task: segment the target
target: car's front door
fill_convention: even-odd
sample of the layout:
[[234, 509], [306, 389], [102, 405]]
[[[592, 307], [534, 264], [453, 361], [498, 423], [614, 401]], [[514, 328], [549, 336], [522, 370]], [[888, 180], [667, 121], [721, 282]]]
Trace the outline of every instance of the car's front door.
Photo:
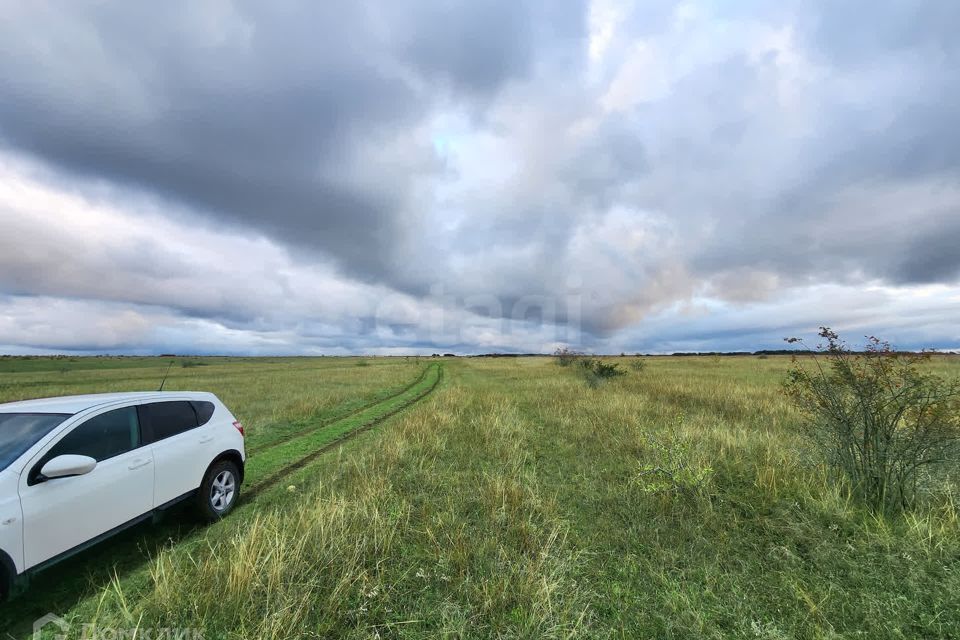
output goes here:
[[[29, 568], [74, 548], [150, 512], [153, 504], [154, 466], [150, 448], [141, 444], [141, 435], [136, 407], [123, 407], [96, 415], [73, 428], [31, 461], [26, 467], [20, 480], [25, 566]], [[47, 461], [65, 453], [89, 456], [97, 460], [97, 466], [87, 474], [61, 478], [43, 479], [39, 471]]]

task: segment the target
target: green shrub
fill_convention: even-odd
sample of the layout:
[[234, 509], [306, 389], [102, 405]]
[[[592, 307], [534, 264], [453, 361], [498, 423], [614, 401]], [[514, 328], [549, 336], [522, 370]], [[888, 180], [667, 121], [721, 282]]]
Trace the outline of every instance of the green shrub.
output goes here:
[[583, 354], [581, 353], [566, 347], [561, 347], [554, 352], [554, 356], [558, 365], [564, 367], [570, 366], [582, 358]]
[[625, 374], [625, 371], [616, 363], [611, 363], [598, 360], [593, 363], [592, 372], [598, 377], [602, 379], [617, 377]]
[[637, 359], [632, 359], [629, 363], [630, 368], [636, 373], [640, 373], [644, 370], [646, 366], [646, 362], [639, 358], [635, 358]]
[[[922, 364], [930, 355], [897, 352], [887, 343], [871, 336], [862, 354], [851, 352], [834, 331], [822, 326], [820, 334], [827, 344], [818, 348], [809, 359], [795, 359], [784, 388], [804, 415], [812, 436], [837, 474], [848, 482], [849, 491], [875, 511], [894, 511], [913, 507], [918, 497], [920, 478], [926, 477], [946, 463], [956, 462], [960, 453], [960, 384], [922, 371]], [[801, 342], [792, 338], [787, 342]]]
[[591, 388], [595, 388], [605, 381], [612, 378], [624, 375], [626, 372], [616, 363], [605, 362], [599, 359], [590, 357], [581, 357], [576, 360], [581, 374], [587, 383]]
[[640, 463], [640, 471], [633, 481], [644, 493], [655, 494], [681, 495], [690, 499], [699, 499], [707, 496], [713, 475], [712, 467], [699, 464], [692, 454], [689, 441], [681, 436], [684, 417], [682, 413], [676, 418], [674, 427], [658, 438], [646, 438], [648, 459]]

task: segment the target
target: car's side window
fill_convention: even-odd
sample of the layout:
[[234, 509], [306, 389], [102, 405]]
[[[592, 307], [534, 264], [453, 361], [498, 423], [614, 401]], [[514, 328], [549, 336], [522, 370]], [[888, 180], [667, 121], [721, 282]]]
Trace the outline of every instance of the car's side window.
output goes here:
[[215, 410], [215, 407], [213, 403], [206, 401], [193, 401], [191, 402], [196, 412], [199, 426], [202, 426], [210, 420]]
[[89, 456], [100, 462], [140, 447], [141, 439], [137, 412], [135, 407], [124, 407], [95, 416], [73, 429], [52, 447], [32, 469], [29, 480], [31, 484], [37, 480], [42, 466], [48, 461], [60, 455], [71, 454]]
[[145, 404], [141, 408], [149, 427], [146, 431], [149, 442], [156, 442], [197, 427], [198, 423], [197, 414], [191, 402], [187, 401], [165, 401]]
[[90, 456], [99, 462], [134, 449], [140, 445], [139, 424], [135, 407], [124, 407], [95, 416], [72, 430], [51, 449], [45, 457], [51, 459], [59, 455], [72, 454]]

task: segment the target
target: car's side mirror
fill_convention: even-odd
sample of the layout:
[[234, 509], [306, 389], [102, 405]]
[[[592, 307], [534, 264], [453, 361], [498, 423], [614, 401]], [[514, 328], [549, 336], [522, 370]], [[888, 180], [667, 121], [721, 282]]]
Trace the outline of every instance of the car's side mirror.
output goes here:
[[91, 472], [97, 466], [97, 461], [91, 457], [82, 455], [64, 454], [53, 458], [44, 464], [41, 470], [41, 479], [49, 479], [81, 475]]

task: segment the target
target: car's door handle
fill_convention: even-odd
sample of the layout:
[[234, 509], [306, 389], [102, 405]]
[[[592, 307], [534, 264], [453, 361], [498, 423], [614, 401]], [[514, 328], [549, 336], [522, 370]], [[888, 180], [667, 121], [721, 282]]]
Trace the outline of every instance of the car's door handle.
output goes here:
[[131, 462], [127, 469], [134, 470], [143, 467], [151, 463], [151, 459], [138, 459]]
[[214, 438], [214, 436], [210, 435], [206, 435], [201, 437], [200, 437], [199, 441], [202, 445], [203, 444], [211, 442]]

